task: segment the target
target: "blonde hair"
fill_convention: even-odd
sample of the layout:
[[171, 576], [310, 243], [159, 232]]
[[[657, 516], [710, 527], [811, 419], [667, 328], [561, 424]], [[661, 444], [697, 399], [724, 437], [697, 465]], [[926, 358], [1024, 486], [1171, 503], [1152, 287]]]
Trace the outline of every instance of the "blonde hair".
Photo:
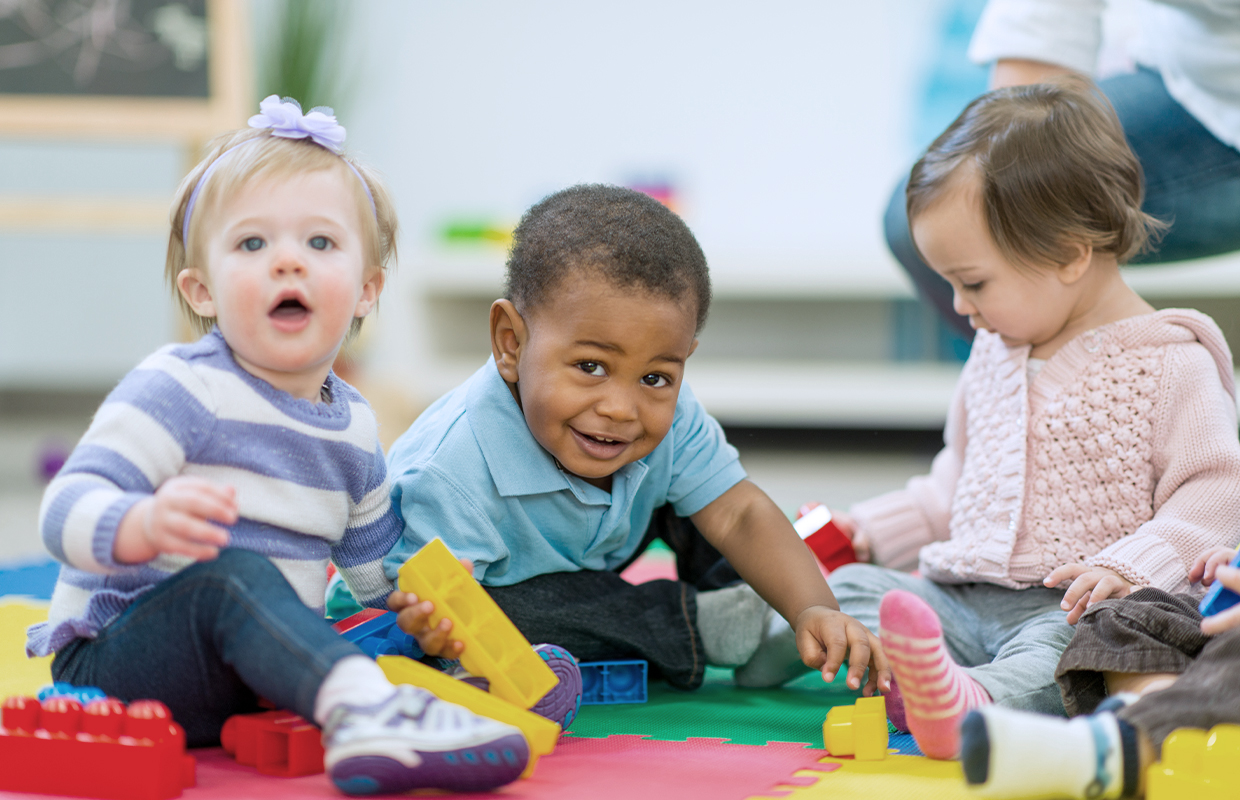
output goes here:
[[[219, 204], [256, 179], [286, 178], [299, 173], [333, 169], [340, 170], [353, 190], [361, 222], [367, 269], [387, 270], [395, 261], [398, 224], [392, 199], [378, 175], [368, 167], [345, 155], [338, 155], [306, 139], [291, 139], [272, 135], [270, 129], [246, 129], [229, 132], [217, 137], [208, 144], [208, 155], [190, 171], [178, 186], [171, 212], [171, 226], [166, 261], [166, 277], [179, 306], [198, 333], [207, 333], [215, 322], [196, 313], [179, 290], [177, 280], [182, 271], [192, 268], [206, 271], [203, 225]], [[227, 152], [227, 157], [211, 173], [199, 191], [187, 230], [183, 223], [191, 195], [206, 171]], [[360, 330], [363, 318], [354, 318], [347, 338], [352, 339]], [[349, 169], [350, 164], [365, 183], [364, 188]]]
[[994, 242], [1006, 259], [1017, 267], [1032, 268], [1069, 263], [1075, 251], [1073, 245], [1088, 244], [1097, 252], [1111, 253], [1121, 265], [1145, 250], [1169, 226], [1142, 211], [1143, 175], [1113, 108], [1097, 87], [1083, 79], [1069, 77], [1046, 83], [996, 89], [974, 100], [932, 144], [911, 170], [906, 197], [909, 222], [937, 201], [953, 183], [961, 167], [973, 164], [979, 177], [982, 212]]

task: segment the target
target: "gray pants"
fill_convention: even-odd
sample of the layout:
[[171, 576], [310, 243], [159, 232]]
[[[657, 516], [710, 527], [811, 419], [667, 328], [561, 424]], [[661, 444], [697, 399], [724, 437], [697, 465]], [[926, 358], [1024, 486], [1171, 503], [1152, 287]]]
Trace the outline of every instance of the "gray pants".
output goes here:
[[1201, 616], [1197, 610], [1196, 597], [1172, 594], [1146, 587], [1122, 599], [1104, 601], [1089, 609], [1078, 623], [1076, 634], [1063, 656], [1056, 673], [1069, 711], [1089, 714], [1106, 695], [1103, 672], [1180, 674], [1179, 678], [1167, 689], [1149, 693], [1117, 714], [1147, 735], [1158, 752], [1165, 737], [1177, 727], [1208, 729], [1220, 723], [1240, 724], [1240, 627], [1208, 638], [1200, 630]]
[[828, 581], [843, 611], [881, 635], [877, 610], [884, 593], [898, 588], [918, 595], [939, 615], [948, 652], [956, 663], [966, 667], [966, 672], [985, 688], [995, 702], [1006, 707], [1060, 715], [1064, 714], [1063, 702], [1053, 674], [1061, 655], [1074, 634], [1059, 606], [1064, 594], [1063, 590], [1038, 588], [1014, 590], [986, 583], [940, 584], [898, 571], [865, 564], [849, 564], [832, 573]]

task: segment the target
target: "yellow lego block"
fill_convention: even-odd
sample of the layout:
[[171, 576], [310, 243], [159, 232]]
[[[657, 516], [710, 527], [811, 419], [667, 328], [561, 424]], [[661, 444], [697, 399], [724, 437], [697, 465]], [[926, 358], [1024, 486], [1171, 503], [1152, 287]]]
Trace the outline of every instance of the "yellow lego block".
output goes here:
[[530, 708], [558, 684], [558, 679], [515, 626], [440, 539], [436, 538], [426, 545], [399, 569], [398, 588], [434, 603], [435, 608], [429, 623], [434, 627], [445, 616], [454, 622], [450, 636], [466, 644], [460, 659], [462, 666], [474, 675], [485, 677], [490, 683], [490, 692], [524, 709]]
[[530, 749], [530, 759], [521, 777], [530, 777], [538, 759], [553, 752], [561, 731], [558, 724], [539, 715], [516, 706], [465, 682], [457, 680], [424, 664], [402, 656], [379, 656], [376, 661], [393, 684], [409, 684], [426, 689], [441, 699], [464, 707], [476, 714], [519, 727], [524, 735]]
[[1222, 800], [1235, 798], [1240, 784], [1240, 725], [1220, 724], [1208, 731], [1187, 728], [1174, 731], [1164, 740], [1161, 761], [1150, 766], [1147, 771], [1146, 800]]
[[856, 760], [881, 760], [886, 758], [888, 746], [888, 731], [884, 697], [858, 698], [854, 706], [836, 706], [829, 710], [823, 726], [824, 747], [832, 756], [853, 755]]

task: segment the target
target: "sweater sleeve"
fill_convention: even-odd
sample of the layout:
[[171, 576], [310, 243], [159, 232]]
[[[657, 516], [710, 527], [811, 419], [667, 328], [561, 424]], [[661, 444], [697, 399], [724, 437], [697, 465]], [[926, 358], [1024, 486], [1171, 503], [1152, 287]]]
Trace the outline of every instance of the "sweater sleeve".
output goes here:
[[970, 59], [979, 64], [991, 63], [1000, 59], [1027, 59], [1058, 65], [1087, 74], [1094, 72], [1102, 37], [1102, 15], [1105, 4], [1102, 0], [989, 0], [974, 31], [968, 53]]
[[951, 507], [963, 463], [966, 441], [963, 379], [957, 385], [944, 432], [945, 447], [935, 457], [929, 475], [911, 478], [904, 489], [893, 491], [854, 505], [850, 510], [857, 522], [859, 531], [868, 537], [877, 563], [899, 569], [911, 569], [916, 566], [920, 549], [928, 543], [949, 539]]
[[393, 582], [384, 574], [383, 559], [401, 538], [402, 522], [393, 507], [390, 484], [382, 451], [377, 445], [371, 471], [371, 478], [365, 495], [352, 506], [349, 521], [343, 536], [332, 548], [332, 559], [354, 598], [363, 606], [386, 609], [386, 598], [394, 588]]
[[1188, 572], [1199, 553], [1215, 546], [1234, 546], [1240, 536], [1240, 455], [1235, 402], [1220, 381], [1218, 369], [1206, 348], [1196, 343], [1169, 347], [1161, 380], [1159, 408], [1155, 409], [1153, 437], [1153, 464], [1155, 471], [1154, 516], [1131, 534], [1110, 545], [1085, 563], [1110, 568], [1139, 586], [1150, 586], [1174, 593], [1189, 589]]
[[98, 574], [112, 574], [138, 569], [141, 565], [118, 564], [113, 557], [114, 542], [121, 520], [134, 504], [151, 495], [164, 481], [179, 474], [200, 440], [214, 426], [215, 412], [209, 392], [184, 361], [164, 351], [151, 356], [117, 384], [97, 412], [89, 428], [45, 493], [40, 510], [39, 528], [46, 548], [57, 560], [81, 570]]

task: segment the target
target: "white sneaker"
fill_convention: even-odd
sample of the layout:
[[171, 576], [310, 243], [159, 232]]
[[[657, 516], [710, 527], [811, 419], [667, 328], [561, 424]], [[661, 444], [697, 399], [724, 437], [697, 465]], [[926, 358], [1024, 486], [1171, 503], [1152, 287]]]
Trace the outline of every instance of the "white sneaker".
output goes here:
[[359, 795], [406, 792], [413, 789], [432, 788], [466, 792], [488, 790], [510, 783], [522, 773], [529, 759], [528, 743], [518, 728], [474, 714], [462, 707], [439, 699], [428, 691], [402, 684], [386, 702], [364, 707], [341, 704], [332, 709], [324, 727], [325, 767], [335, 785], [346, 794]]

